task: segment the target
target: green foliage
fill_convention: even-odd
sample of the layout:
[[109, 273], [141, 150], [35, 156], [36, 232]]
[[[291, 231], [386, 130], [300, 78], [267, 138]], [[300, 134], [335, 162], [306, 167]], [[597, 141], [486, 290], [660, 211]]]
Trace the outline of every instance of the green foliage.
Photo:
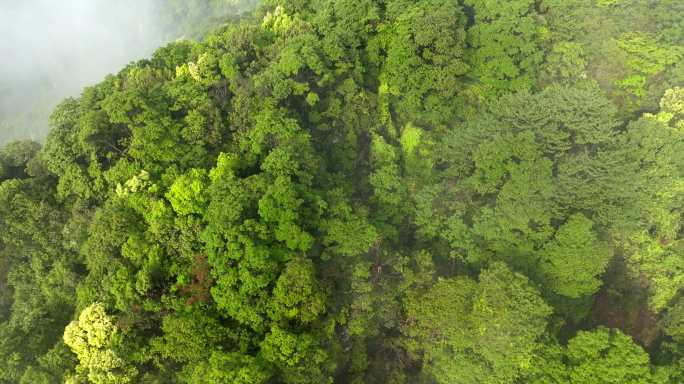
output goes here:
[[549, 83], [556, 81], [561, 82], [575, 82], [587, 78], [586, 68], [587, 64], [584, 51], [581, 45], [575, 42], [562, 41], [554, 45], [547, 56], [546, 61], [543, 67], [544, 73], [540, 76]]
[[649, 76], [653, 76], [658, 74], [678, 61], [684, 53], [681, 47], [674, 47], [659, 44], [652, 36], [641, 34], [628, 34], [617, 41], [617, 46], [627, 55], [627, 66], [635, 73], [624, 79], [617, 82], [618, 87], [622, 88], [640, 98], [644, 97], [646, 82]]
[[313, 382], [322, 383], [331, 383], [332, 379], [321, 367], [327, 360], [327, 353], [319, 347], [319, 343], [315, 336], [310, 334], [294, 334], [274, 325], [261, 344], [261, 354], [265, 360], [274, 364], [282, 373], [284, 383], [292, 384]]
[[177, 214], [181, 215], [196, 214], [202, 214], [206, 206], [206, 199], [204, 194], [206, 187], [206, 173], [204, 170], [192, 169], [188, 174], [180, 176], [175, 180], [166, 196]]
[[475, 16], [475, 23], [468, 31], [469, 42], [472, 49], [468, 56], [474, 73], [484, 86], [494, 92], [528, 90], [534, 86], [536, 67], [542, 60], [543, 54], [539, 46], [539, 23], [534, 7], [534, 2], [530, 0], [516, 0], [503, 3], [492, 0], [469, 0], [464, 3], [473, 9]]
[[[395, 111], [407, 120], [425, 121], [433, 124], [447, 121], [456, 112], [451, 104], [459, 102], [458, 95], [460, 90], [464, 88], [464, 75], [468, 74], [469, 66], [465, 63], [466, 49], [465, 16], [461, 9], [450, 2], [442, 0], [430, 0], [413, 3], [391, 19], [389, 24], [379, 31], [378, 41], [373, 41], [372, 48], [386, 51], [379, 77], [381, 95], [387, 93], [390, 97]], [[374, 56], [380, 52], [372, 52]], [[379, 57], [372, 57], [377, 61]]]
[[586, 383], [597, 384], [620, 383], [654, 383], [667, 382], [666, 373], [654, 373], [649, 365], [649, 355], [629, 337], [618, 330], [599, 327], [591, 331], [579, 331], [574, 337], [570, 339], [565, 347], [554, 344], [544, 347], [538, 351], [535, 360], [535, 367], [526, 378], [524, 382], [539, 383], [569, 383], [573, 384]]
[[316, 280], [314, 267], [312, 261], [295, 259], [289, 262], [278, 279], [273, 292], [272, 307], [270, 315], [274, 320], [283, 319], [296, 319], [304, 323], [310, 322], [316, 319], [320, 315], [325, 312], [325, 295], [321, 292]]
[[665, 318], [665, 332], [671, 337], [675, 340], [680, 341], [684, 339], [684, 298], [680, 297], [679, 299], [672, 307], [668, 312]]
[[676, 44], [680, 44], [684, 43], [684, 32], [681, 15], [684, 11], [684, 7], [682, 3], [675, 0], [663, 0], [656, 5], [655, 16], [657, 25], [657, 29], [660, 33], [665, 41]]
[[257, 359], [237, 353], [227, 353], [219, 351], [213, 351], [209, 359], [201, 362], [195, 366], [186, 382], [194, 384], [205, 383], [256, 384], [264, 384], [272, 375], [262, 362]]
[[593, 222], [581, 214], [577, 214], [570, 217], [557, 231], [553, 240], [546, 244], [542, 251], [541, 260], [542, 264], [541, 271], [546, 276], [547, 284], [555, 293], [572, 298], [590, 295], [597, 291], [602, 283], [598, 278], [607, 266], [611, 253], [607, 246], [598, 240], [597, 236], [593, 229]]
[[323, 227], [327, 231], [323, 241], [330, 251], [348, 256], [357, 256], [368, 251], [378, 238], [377, 231], [364, 215], [355, 213], [352, 207], [347, 203], [343, 201], [340, 202], [332, 201], [329, 207], [331, 218], [325, 221]]
[[199, 362], [208, 360], [213, 349], [219, 347], [224, 341], [233, 339], [235, 335], [228, 329], [220, 324], [215, 318], [197, 312], [193, 313], [168, 315], [163, 318], [161, 329], [165, 334], [151, 343], [154, 350], [162, 356], [177, 362]]
[[542, 300], [536, 290], [529, 286], [526, 278], [509, 270], [502, 264], [496, 264], [482, 272], [477, 283], [467, 278], [461, 278], [439, 281], [424, 294], [409, 298], [406, 307], [409, 322], [404, 331], [409, 338], [409, 347], [424, 352], [424, 363], [428, 372], [440, 383], [510, 382], [529, 366], [536, 340], [542, 333], [546, 324], [545, 318], [550, 314], [550, 309]]
[[[554, 0], [537, 1], [446, 0], [266, 0], [255, 13], [215, 29], [200, 42], [176, 41], [56, 107], [45, 145], [19, 141], [0, 150], [0, 383], [386, 383], [669, 383], [682, 381], [682, 326], [684, 167], [684, 100], [678, 6], [674, 2]], [[177, 27], [202, 35], [206, 25], [224, 22], [207, 18], [243, 4], [225, 1], [168, 3], [193, 23]]]
[[633, 342], [630, 337], [623, 334], [619, 331], [600, 328], [593, 331], [581, 331], [568, 342], [567, 351], [568, 366], [570, 383], [588, 383], [592, 384], [615, 383], [651, 383], [651, 375], [648, 356], [644, 350]]
[[0, 178], [5, 179], [15, 178], [20, 179], [29, 176], [38, 176], [35, 174], [31, 174], [31, 163], [40, 161], [36, 157], [41, 147], [38, 143], [31, 141], [17, 141], [8, 144], [1, 149], [0, 154]]
[[680, 32], [675, 32], [677, 24], [681, 18], [681, 5], [672, 1], [660, 1], [654, 4], [644, 1], [623, 1], [597, 2], [578, 0], [561, 1], [557, 0], [546, 0], [543, 5], [549, 30], [550, 44], [570, 42], [579, 46], [586, 62], [586, 76], [597, 81], [607, 93], [620, 107], [625, 117], [639, 110], [654, 110], [665, 89], [678, 85], [680, 81], [675, 57], [681, 56], [681, 47]]
[[97, 384], [118, 383], [132, 383], [137, 373], [136, 369], [126, 365], [124, 360], [120, 357], [114, 349], [118, 330], [106, 313], [104, 307], [101, 303], [94, 303], [83, 310], [79, 316], [78, 320], [71, 323], [65, 328], [64, 341], [76, 355], [79, 361], [77, 369], [86, 373], [89, 381]]

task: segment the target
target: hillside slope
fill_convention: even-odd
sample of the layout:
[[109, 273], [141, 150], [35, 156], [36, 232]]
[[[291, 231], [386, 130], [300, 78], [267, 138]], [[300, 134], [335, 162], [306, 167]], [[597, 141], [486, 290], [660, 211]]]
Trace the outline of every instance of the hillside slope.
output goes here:
[[26, 141], [12, 143], [0, 151], [0, 364], [0, 383], [466, 383], [675, 383], [684, 381], [684, 243], [681, 232], [684, 171], [684, 36], [675, 35], [684, 12], [678, 1], [492, 0], [268, 0], [250, 18], [215, 29], [201, 42], [179, 41], [158, 49], [152, 57], [132, 64], [56, 107], [45, 146]]

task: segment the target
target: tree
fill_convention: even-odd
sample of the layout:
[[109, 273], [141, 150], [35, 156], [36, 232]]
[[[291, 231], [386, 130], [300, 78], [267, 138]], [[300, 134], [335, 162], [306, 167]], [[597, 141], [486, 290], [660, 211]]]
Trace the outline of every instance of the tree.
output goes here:
[[569, 217], [568, 221], [561, 226], [556, 233], [553, 240], [545, 244], [540, 256], [542, 264], [540, 268], [545, 277], [547, 284], [555, 293], [572, 298], [577, 298], [592, 294], [597, 291], [601, 284], [599, 277], [607, 266], [611, 253], [607, 245], [599, 240], [593, 228], [594, 223], [582, 214], [576, 214]]
[[332, 371], [325, 351], [319, 346], [320, 342], [314, 335], [305, 333], [301, 334], [293, 333], [274, 325], [261, 344], [261, 349], [260, 353], [263, 358], [273, 364], [280, 370], [283, 381], [288, 384], [308, 383], [312, 381], [323, 383], [333, 383], [330, 375]]
[[529, 90], [533, 87], [534, 83], [536, 67], [542, 60], [542, 52], [539, 47], [538, 38], [538, 23], [533, 0], [518, 0], [502, 3], [491, 0], [469, 0], [464, 3], [473, 9], [475, 16], [475, 23], [468, 31], [468, 41], [472, 48], [468, 56], [475, 76], [482, 82], [485, 87], [495, 94], [508, 90], [512, 91]]
[[[684, 278], [682, 260], [678, 250], [680, 239], [679, 235], [682, 194], [679, 186], [683, 166], [681, 158], [677, 155], [682, 149], [681, 131], [652, 115], [646, 115], [636, 121], [631, 123], [620, 144], [629, 153], [624, 155], [635, 169], [631, 177], [634, 188], [629, 191], [635, 195], [635, 217], [639, 217], [646, 225], [636, 228], [624, 235], [621, 245], [625, 247], [629, 262], [635, 273], [649, 279], [650, 305], [655, 312], [664, 309], [677, 296]], [[672, 102], [664, 101], [665, 107]]]
[[79, 361], [77, 369], [85, 372], [89, 380], [96, 384], [121, 384], [133, 382], [137, 372], [135, 368], [128, 366], [115, 350], [117, 341], [116, 336], [118, 330], [111, 319], [105, 312], [104, 306], [100, 303], [94, 303], [83, 310], [79, 316], [78, 321], [74, 321], [65, 328], [64, 341], [76, 355]]
[[524, 276], [511, 271], [500, 262], [481, 272], [478, 283], [466, 277], [440, 280], [423, 294], [414, 294], [408, 297], [406, 307], [408, 323], [402, 330], [408, 338], [407, 343], [409, 350], [423, 353], [424, 372], [432, 376], [440, 383], [491, 383], [514, 380], [528, 367], [539, 336], [543, 333], [550, 310]]
[[672, 306], [664, 319], [665, 331], [667, 334], [675, 340], [681, 342], [684, 338], [684, 297], [680, 297]]
[[551, 49], [542, 68], [543, 72], [539, 77], [544, 80], [544, 83], [563, 82], [576, 82], [587, 78], [586, 67], [587, 67], [586, 54], [581, 44], [569, 41], [563, 41], [555, 44]]
[[29, 174], [29, 163], [35, 158], [41, 148], [39, 143], [31, 141], [15, 141], [4, 146], [0, 151], [0, 179], [10, 179], [14, 178], [19, 179], [26, 178]]
[[272, 375], [263, 361], [254, 358], [248, 355], [237, 353], [227, 353], [219, 351], [213, 351], [208, 360], [203, 360], [194, 366], [186, 382], [194, 384], [205, 383], [258, 384], [266, 383]]
[[627, 56], [627, 65], [632, 72], [629, 77], [622, 79], [617, 82], [617, 86], [638, 98], [643, 98], [646, 92], [645, 88], [649, 77], [654, 76], [665, 70], [667, 66], [674, 65], [682, 54], [680, 47], [667, 46], [656, 41], [653, 36], [642, 33], [628, 33], [617, 41], [617, 45]]
[[188, 174], [182, 175], [175, 180], [166, 196], [177, 214], [181, 215], [194, 214], [203, 214], [206, 204], [206, 198], [204, 194], [206, 187], [206, 172], [201, 169], [192, 169]]
[[325, 312], [325, 295], [320, 288], [315, 275], [314, 265], [310, 260], [294, 259], [287, 264], [276, 282], [271, 305], [269, 312], [270, 317], [275, 320], [286, 319], [295, 319], [304, 323], [308, 323], [315, 320]]
[[379, 235], [377, 230], [369, 221], [367, 217], [367, 209], [360, 207], [355, 210], [349, 202], [345, 201], [344, 191], [340, 189], [329, 192], [330, 195], [327, 212], [330, 217], [322, 223], [322, 228], [325, 232], [323, 243], [328, 247], [328, 251], [345, 256], [357, 256], [367, 252], [378, 239]]
[[593, 331], [581, 331], [568, 342], [567, 351], [568, 366], [570, 383], [575, 384], [584, 383], [591, 384], [624, 383], [651, 383], [651, 374], [648, 354], [640, 347], [633, 342], [630, 337], [623, 334], [617, 330], [611, 330], [604, 328], [599, 328]]
[[[372, 60], [381, 61], [382, 70], [379, 76], [381, 97], [389, 97], [395, 110], [404, 120], [418, 123], [435, 124], [444, 122], [459, 113], [454, 104], [462, 103], [457, 96], [464, 87], [463, 77], [468, 73], [469, 68], [465, 61], [466, 22], [464, 14], [461, 9], [450, 2], [439, 0], [431, 0], [414, 3], [398, 11], [387, 28], [381, 31], [377, 39], [371, 42]], [[376, 57], [381, 49], [386, 51], [386, 57]]]
[[194, 311], [189, 313], [179, 313], [165, 316], [162, 321], [163, 336], [153, 339], [151, 343], [153, 350], [163, 357], [177, 362], [188, 363], [196, 363], [208, 360], [212, 352], [228, 342], [234, 343], [237, 337], [231, 330], [220, 324], [218, 320], [200, 311]]
[[580, 331], [568, 341], [567, 346], [563, 347], [552, 341], [540, 346], [533, 361], [534, 367], [521, 382], [540, 383], [598, 384], [621, 383], [642, 384], [651, 383], [663, 383], [670, 382], [667, 377], [669, 373], [665, 371], [654, 370], [650, 364], [648, 354], [629, 337], [618, 330], [599, 327], [589, 331]]
[[517, 383], [541, 384], [558, 383], [569, 383], [568, 371], [564, 361], [565, 355], [565, 349], [556, 340], [542, 339], [535, 350], [529, 367], [518, 380]]

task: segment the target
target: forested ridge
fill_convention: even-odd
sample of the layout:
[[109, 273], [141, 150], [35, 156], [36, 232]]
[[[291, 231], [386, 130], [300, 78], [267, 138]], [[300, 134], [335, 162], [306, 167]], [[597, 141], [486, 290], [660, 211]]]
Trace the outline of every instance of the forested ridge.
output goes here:
[[0, 383], [219, 383], [242, 384], [367, 383], [414, 384], [683, 384], [684, 378], [684, 1], [668, 0], [265, 0], [252, 15], [217, 26], [199, 41], [177, 40], [60, 104], [50, 116], [50, 133], [43, 144], [19, 140], [0, 149]]

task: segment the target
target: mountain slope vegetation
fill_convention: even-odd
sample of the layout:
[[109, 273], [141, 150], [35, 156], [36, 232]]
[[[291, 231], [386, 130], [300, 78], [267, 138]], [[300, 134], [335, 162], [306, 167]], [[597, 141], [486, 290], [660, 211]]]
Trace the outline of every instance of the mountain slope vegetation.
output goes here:
[[213, 30], [201, 42], [176, 41], [63, 102], [53, 112], [45, 145], [22, 140], [0, 150], [0, 363], [0, 383], [394, 383], [529, 383], [610, 384], [684, 382], [684, 65], [683, 9], [676, 0], [463, 0], [267, 0], [249, 17]]

